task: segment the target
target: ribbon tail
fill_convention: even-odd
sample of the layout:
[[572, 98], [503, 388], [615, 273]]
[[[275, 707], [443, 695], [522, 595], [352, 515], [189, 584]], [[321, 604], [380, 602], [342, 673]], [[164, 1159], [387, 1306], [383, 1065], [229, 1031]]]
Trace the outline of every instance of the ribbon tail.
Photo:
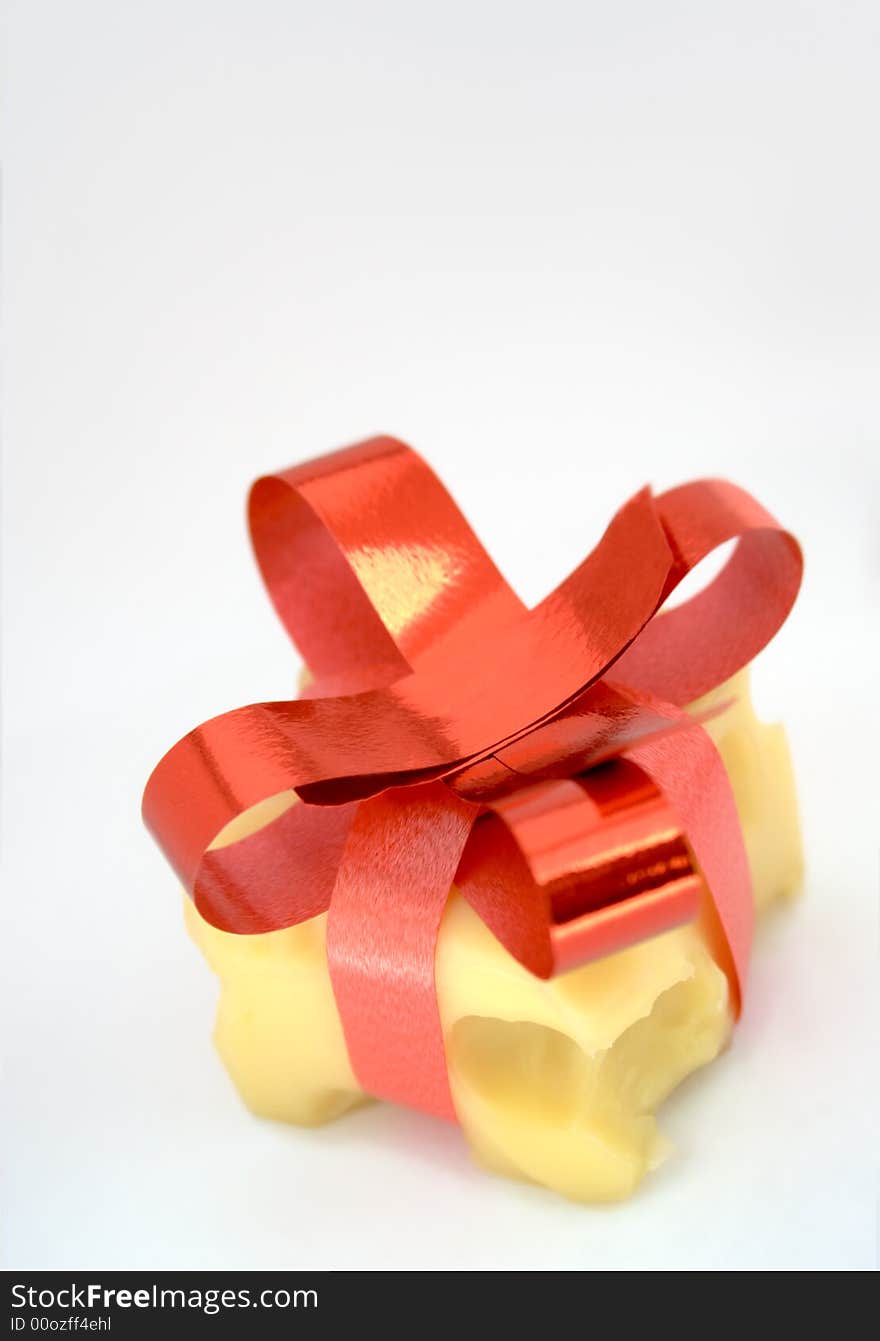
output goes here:
[[698, 722], [690, 729], [647, 741], [625, 753], [651, 777], [677, 815], [710, 892], [713, 946], [730, 981], [735, 1013], [740, 1013], [754, 929], [754, 909], [751, 875], [741, 827], [729, 777], [712, 740]]
[[413, 789], [396, 789], [361, 803], [350, 830], [331, 899], [327, 929], [328, 967], [353, 1069], [363, 1089], [371, 1095], [455, 1121], [435, 983], [435, 954], [440, 925], [452, 882], [479, 807], [452, 795], [441, 783]]

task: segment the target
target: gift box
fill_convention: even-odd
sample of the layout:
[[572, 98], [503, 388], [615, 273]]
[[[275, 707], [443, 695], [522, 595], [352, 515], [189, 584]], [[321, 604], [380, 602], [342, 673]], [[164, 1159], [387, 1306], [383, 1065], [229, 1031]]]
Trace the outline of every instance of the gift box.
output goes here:
[[[381, 437], [256, 482], [248, 514], [256, 556], [277, 612], [303, 656], [311, 676], [298, 698], [237, 709], [198, 727], [161, 759], [145, 790], [144, 817], [188, 890], [187, 926], [222, 982], [216, 1042], [242, 1097], [257, 1114], [316, 1125], [374, 1097], [456, 1121], [482, 1164], [585, 1201], [623, 1198], [666, 1153], [653, 1114], [672, 1088], [724, 1048], [742, 1006], [755, 908], [796, 888], [801, 864], [793, 783], [783, 731], [755, 720], [745, 668], [783, 622], [797, 594], [802, 560], [796, 541], [748, 494], [723, 480], [698, 481], [656, 496], [644, 488], [622, 507], [585, 561], [542, 603], [528, 611], [509, 587], [436, 477], [411, 448]], [[712, 549], [738, 541], [721, 574], [691, 601], [663, 610], [678, 584]]]

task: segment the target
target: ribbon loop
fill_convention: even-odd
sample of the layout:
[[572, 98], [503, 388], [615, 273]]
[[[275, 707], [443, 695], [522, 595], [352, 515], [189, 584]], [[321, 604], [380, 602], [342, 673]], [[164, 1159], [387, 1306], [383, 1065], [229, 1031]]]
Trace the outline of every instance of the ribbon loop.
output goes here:
[[693, 568], [712, 551], [732, 539], [738, 542], [730, 559], [711, 584], [688, 601], [651, 622], [615, 666], [615, 676], [627, 684], [682, 707], [726, 681], [755, 657], [782, 626], [799, 591], [803, 562], [799, 545], [754, 498], [738, 487], [722, 480], [705, 480], [683, 485], [658, 497], [657, 507], [676, 559], [664, 599]]
[[479, 821], [455, 879], [459, 889], [484, 922], [517, 959], [539, 977], [547, 977], [614, 952], [695, 918], [699, 910], [704, 888], [681, 825], [661, 791], [643, 770], [628, 759], [619, 759], [576, 779], [536, 783], [493, 804], [494, 819]]
[[475, 636], [516, 615], [523, 608], [440, 481], [420, 457], [398, 440], [382, 435], [256, 481], [250, 492], [248, 512], [252, 543], [267, 590], [284, 627], [315, 676], [308, 695], [349, 693], [397, 680], [449, 630], [470, 627]]

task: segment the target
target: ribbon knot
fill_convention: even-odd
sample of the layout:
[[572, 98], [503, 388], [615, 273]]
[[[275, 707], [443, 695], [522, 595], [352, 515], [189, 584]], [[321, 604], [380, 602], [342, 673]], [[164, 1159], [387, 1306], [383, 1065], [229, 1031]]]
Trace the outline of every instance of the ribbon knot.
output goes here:
[[[255, 483], [248, 514], [257, 559], [275, 609], [315, 677], [301, 699], [250, 705], [206, 722], [171, 748], [145, 788], [144, 817], [205, 918], [222, 929], [247, 935], [286, 927], [328, 911], [327, 960], [353, 1067], [365, 1091], [451, 1117], [452, 1109], [434, 983], [434, 951], [452, 881], [505, 946], [530, 971], [547, 976], [691, 918], [705, 904], [738, 1007], [751, 939], [752, 909], [748, 867], [727, 774], [707, 734], [684, 707], [727, 680], [763, 647], [785, 619], [798, 591], [802, 563], [798, 545], [751, 496], [724, 480], [697, 481], [656, 497], [644, 488], [619, 510], [593, 552], [542, 603], [528, 611], [510, 588], [439, 481], [412, 450], [392, 438], [376, 438]], [[294, 790], [301, 801], [245, 841], [212, 850], [211, 843], [230, 820], [261, 801]], [[736, 538], [738, 546], [714, 582], [690, 601], [655, 617], [680, 580], [714, 548]]]

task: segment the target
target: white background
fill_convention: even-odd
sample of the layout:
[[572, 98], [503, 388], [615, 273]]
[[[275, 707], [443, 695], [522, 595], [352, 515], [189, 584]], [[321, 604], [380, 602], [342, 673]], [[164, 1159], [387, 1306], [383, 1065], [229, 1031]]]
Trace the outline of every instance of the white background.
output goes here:
[[[858, 1268], [875, 1263], [876, 1125], [876, 652], [869, 599], [878, 575], [877, 5], [867, 3], [459, 3], [305, 3], [301, 0], [21, 0], [8, 6], [5, 108], [5, 1114], [4, 1266], [22, 1267]], [[759, 707], [789, 723], [809, 859], [805, 899], [765, 927], [757, 947], [747, 1013], [732, 1051], [669, 1102], [661, 1119], [678, 1152], [630, 1203], [609, 1211], [579, 1208], [476, 1171], [454, 1129], [380, 1106], [316, 1132], [263, 1124], [245, 1113], [210, 1046], [215, 984], [183, 932], [176, 883], [139, 823], [140, 790], [157, 756], [193, 724], [238, 703], [287, 695], [296, 662], [262, 592], [244, 539], [243, 496], [254, 475], [384, 429], [409, 439], [442, 473], [513, 583], [533, 601], [582, 557], [615, 507], [639, 486], [720, 472], [746, 485], [802, 537], [808, 562], [797, 611], [756, 669]]]

